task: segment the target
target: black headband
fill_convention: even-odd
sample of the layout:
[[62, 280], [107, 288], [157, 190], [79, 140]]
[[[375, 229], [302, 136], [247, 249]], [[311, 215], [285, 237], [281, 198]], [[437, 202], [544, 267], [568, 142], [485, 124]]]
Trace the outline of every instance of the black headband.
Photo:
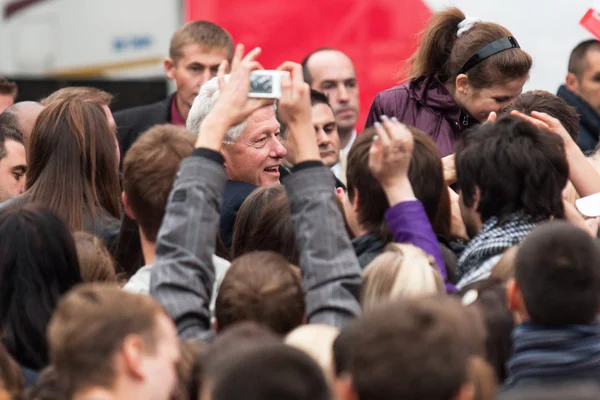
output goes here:
[[468, 60], [464, 65], [459, 72], [460, 75], [465, 73], [484, 60], [500, 52], [514, 48], [521, 48], [515, 38], [511, 37], [504, 37], [494, 41], [485, 46], [481, 49]]

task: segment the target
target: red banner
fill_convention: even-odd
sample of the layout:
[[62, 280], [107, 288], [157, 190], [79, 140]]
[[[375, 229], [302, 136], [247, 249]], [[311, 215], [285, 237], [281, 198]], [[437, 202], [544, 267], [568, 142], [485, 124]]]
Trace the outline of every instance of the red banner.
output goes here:
[[400, 2], [391, 0], [263, 0], [259, 2], [251, 0], [187, 0], [187, 20], [210, 20], [222, 26], [230, 32], [236, 42], [244, 43], [248, 49], [259, 45], [263, 50], [260, 61], [266, 69], [276, 68], [282, 61], [289, 60], [299, 62], [310, 52], [321, 47], [330, 47], [339, 49], [349, 55], [354, 61], [361, 93], [361, 110], [357, 130], [361, 131], [373, 98], [377, 93], [398, 83], [401, 78], [399, 74], [404, 62], [413, 52], [417, 44], [417, 36], [432, 13], [421, 0], [404, 0]]

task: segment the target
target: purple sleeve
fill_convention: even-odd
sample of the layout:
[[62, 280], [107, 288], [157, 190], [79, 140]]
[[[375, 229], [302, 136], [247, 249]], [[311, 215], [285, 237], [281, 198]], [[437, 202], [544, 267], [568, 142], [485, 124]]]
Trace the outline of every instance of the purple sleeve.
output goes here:
[[387, 210], [385, 216], [396, 242], [412, 244], [420, 248], [435, 259], [437, 265], [443, 278], [447, 292], [455, 292], [455, 288], [453, 284], [448, 281], [447, 273], [440, 249], [439, 243], [421, 202], [417, 200], [401, 202], [395, 205]]

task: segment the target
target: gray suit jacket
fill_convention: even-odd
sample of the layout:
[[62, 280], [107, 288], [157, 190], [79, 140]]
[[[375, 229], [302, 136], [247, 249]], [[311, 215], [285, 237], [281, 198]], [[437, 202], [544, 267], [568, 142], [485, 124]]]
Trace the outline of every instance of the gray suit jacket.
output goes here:
[[[215, 274], [212, 262], [223, 192], [227, 179], [224, 167], [210, 157], [206, 157], [208, 150], [196, 150], [193, 156], [183, 162], [171, 193], [166, 212], [158, 237], [155, 261], [151, 279], [151, 295], [161, 303], [175, 323], [181, 337], [211, 340], [213, 336], [210, 321], [209, 303]], [[343, 220], [335, 201], [335, 194], [331, 184], [331, 173], [324, 165], [303, 169], [289, 176], [284, 182], [288, 195], [297, 241], [301, 256], [300, 265], [303, 278], [303, 289], [307, 304], [307, 320], [311, 323], [323, 323], [341, 328], [361, 313], [358, 298], [361, 282], [361, 271], [352, 246], [344, 228]]]

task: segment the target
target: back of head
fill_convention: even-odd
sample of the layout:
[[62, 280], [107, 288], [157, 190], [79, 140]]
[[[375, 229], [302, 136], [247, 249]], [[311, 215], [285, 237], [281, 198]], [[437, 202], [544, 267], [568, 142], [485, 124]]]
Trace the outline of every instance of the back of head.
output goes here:
[[523, 299], [525, 308], [532, 322], [549, 326], [580, 325], [590, 324], [595, 320], [600, 304], [600, 248], [588, 233], [564, 221], [556, 221], [544, 224], [533, 230], [521, 245], [516, 256], [515, 269], [515, 278]]
[[[450, 228], [450, 201], [443, 174], [443, 168], [439, 153], [435, 145], [426, 133], [413, 127], [408, 127], [414, 138], [414, 148], [408, 175], [416, 197], [422, 202], [431, 223], [436, 234], [448, 236]], [[367, 129], [357, 138], [348, 155], [347, 177], [348, 195], [351, 200], [355, 197], [355, 191], [369, 195], [361, 197], [361, 209], [359, 213], [359, 222], [369, 230], [381, 229], [381, 225], [384, 224], [384, 215], [389, 206], [387, 198], [380, 184], [372, 175], [368, 166], [371, 143], [377, 132], [373, 129]]]
[[330, 389], [320, 368], [309, 356], [298, 350], [283, 344], [269, 344], [261, 346], [257, 346], [243, 352], [233, 355], [226, 360], [219, 369], [212, 383], [212, 400], [232, 400], [236, 399], [257, 400], [283, 399], [292, 400], [327, 400], [331, 399]]
[[144, 348], [153, 352], [157, 344], [156, 318], [163, 311], [151, 297], [128, 293], [113, 285], [96, 283], [83, 285], [74, 289], [61, 300], [48, 328], [48, 338], [51, 360], [56, 369], [61, 389], [70, 396], [78, 390], [95, 386], [111, 389], [116, 375], [115, 356], [120, 350], [126, 337], [133, 335], [140, 336], [144, 341]]
[[333, 382], [335, 375], [336, 377], [333, 353], [333, 344], [340, 333], [339, 329], [328, 325], [312, 324], [305, 324], [295, 329], [286, 336], [285, 341], [287, 345], [291, 346], [303, 351], [314, 359], [318, 364], [327, 378]]
[[72, 87], [66, 87], [58, 90], [39, 102], [44, 106], [46, 106], [57, 101], [72, 100], [78, 100], [95, 104], [101, 107], [104, 106], [109, 106], [113, 100], [113, 96], [106, 92], [93, 87], [74, 86]]
[[480, 311], [487, 329], [486, 346], [486, 360], [494, 368], [497, 379], [501, 384], [508, 376], [506, 364], [512, 353], [512, 335], [515, 325], [513, 314], [508, 308], [508, 303], [506, 293], [506, 283], [502, 281], [491, 279], [479, 281], [467, 286], [461, 291], [463, 304], [474, 307]]
[[483, 341], [482, 331], [475, 337], [471, 316], [457, 300], [438, 297], [407, 299], [386, 305], [363, 316], [350, 327], [348, 342], [351, 349], [349, 367], [353, 387], [360, 400], [393, 400], [397, 399], [414, 400], [448, 400], [456, 397], [468, 380], [468, 361], [473, 352], [473, 342]]
[[104, 244], [98, 237], [86, 232], [77, 232], [73, 234], [75, 242], [83, 282], [87, 283], [96, 282], [117, 282], [116, 269], [115, 262], [110, 253]]
[[384, 252], [375, 258], [366, 268], [363, 273], [363, 284], [361, 288], [361, 303], [364, 311], [369, 312], [380, 305], [404, 296], [413, 297], [445, 293], [444, 284], [433, 259], [420, 249], [412, 245], [392, 243], [385, 248]]
[[28, 142], [30, 136], [37, 118], [43, 109], [45, 107], [38, 102], [28, 101], [22, 101], [14, 104], [6, 109], [0, 116], [0, 125], [2, 125], [4, 118], [14, 118], [14, 124], [16, 128], [23, 136], [26, 142]]
[[264, 344], [281, 342], [281, 338], [275, 334], [267, 327], [258, 323], [251, 321], [245, 321], [233, 325], [223, 332], [219, 334], [211, 344], [205, 348], [201, 355], [197, 357], [193, 367], [192, 374], [188, 387], [188, 392], [193, 395], [197, 393], [197, 398], [199, 399], [203, 391], [211, 389], [209, 383], [214, 379], [215, 375], [219, 370], [219, 366], [233, 354], [237, 354], [255, 346]]
[[290, 209], [285, 188], [281, 185], [273, 185], [257, 188], [244, 201], [238, 212], [235, 222], [230, 256], [234, 259], [252, 251], [273, 251], [281, 255], [290, 263], [295, 265], [299, 264], [299, 253], [297, 249], [295, 233], [292, 221]]
[[184, 159], [190, 156], [194, 148], [195, 138], [183, 128], [170, 125], [160, 125], [152, 128], [135, 141], [126, 155], [123, 164], [123, 186], [127, 199], [127, 203], [135, 217], [135, 219], [147, 240], [155, 243], [165, 212], [168, 198], [181, 163]]
[[519, 111], [529, 116], [534, 111], [545, 113], [559, 120], [573, 139], [577, 139], [579, 128], [579, 116], [575, 108], [567, 104], [565, 100], [549, 92], [540, 90], [526, 92], [518, 96], [513, 103], [504, 110], [503, 113], [509, 113], [514, 110]]
[[228, 53], [228, 60], [231, 64], [233, 58], [234, 48], [233, 40], [230, 34], [220, 26], [214, 23], [207, 21], [192, 21], [180, 27], [174, 34], [171, 39], [169, 54], [171, 59], [177, 62], [183, 55], [183, 48], [188, 45], [198, 45], [207, 50], [220, 49], [226, 49]]
[[586, 57], [589, 51], [593, 50], [600, 51], [600, 42], [596, 39], [591, 39], [582, 42], [577, 45], [573, 50], [570, 56], [569, 61], [568, 68], [568, 72], [574, 74], [580, 81], [583, 76], [586, 67], [585, 62]]
[[306, 306], [301, 284], [300, 273], [280, 255], [272, 252], [259, 251], [246, 254], [233, 261], [222, 282], [216, 299], [215, 314], [220, 332], [236, 322], [247, 321], [253, 321], [264, 324], [275, 332], [282, 335], [286, 334], [301, 324], [304, 320]]
[[98, 215], [106, 214], [116, 218], [120, 218], [120, 192], [116, 149], [114, 143], [115, 133], [110, 129], [105, 115], [100, 106], [92, 103], [79, 100], [60, 100], [51, 103], [40, 113], [33, 130], [28, 149], [28, 157], [30, 161], [27, 172], [27, 189], [30, 200], [39, 202], [53, 211], [66, 221], [72, 231], [87, 230], [85, 225], [95, 221]]
[[0, 325], [5, 331], [4, 342], [10, 352], [22, 366], [34, 369], [40, 369], [47, 365], [48, 357], [45, 337], [47, 325], [60, 297], [75, 285], [81, 282], [80, 271], [73, 239], [68, 229], [60, 219], [48, 210], [30, 204], [21, 208], [7, 208], [0, 213], [0, 260]]
[[480, 196], [477, 210], [484, 222], [493, 217], [502, 218], [514, 213], [520, 213], [538, 219], [559, 218], [563, 216], [562, 191], [567, 182], [569, 170], [564, 151], [564, 144], [561, 138], [550, 132], [542, 130], [517, 117], [506, 116], [493, 123], [487, 123], [467, 132], [456, 149], [456, 161], [457, 181], [460, 187], [464, 204], [468, 207], [473, 207], [477, 188]]
[[[442, 81], [454, 82], [467, 62], [479, 51], [496, 40], [512, 36], [511, 32], [501, 25], [488, 22], [477, 22], [468, 30], [458, 37], [459, 25], [466, 17], [463, 12], [456, 8], [450, 8], [434, 14], [426, 27], [417, 51], [409, 58], [409, 65], [408, 78], [412, 80], [427, 76], [438, 75]], [[462, 71], [467, 74], [469, 84], [475, 88], [485, 88], [497, 83], [502, 83], [527, 76], [532, 65], [532, 59], [526, 52], [519, 48], [512, 48], [493, 55], [477, 64], [467, 71]]]

